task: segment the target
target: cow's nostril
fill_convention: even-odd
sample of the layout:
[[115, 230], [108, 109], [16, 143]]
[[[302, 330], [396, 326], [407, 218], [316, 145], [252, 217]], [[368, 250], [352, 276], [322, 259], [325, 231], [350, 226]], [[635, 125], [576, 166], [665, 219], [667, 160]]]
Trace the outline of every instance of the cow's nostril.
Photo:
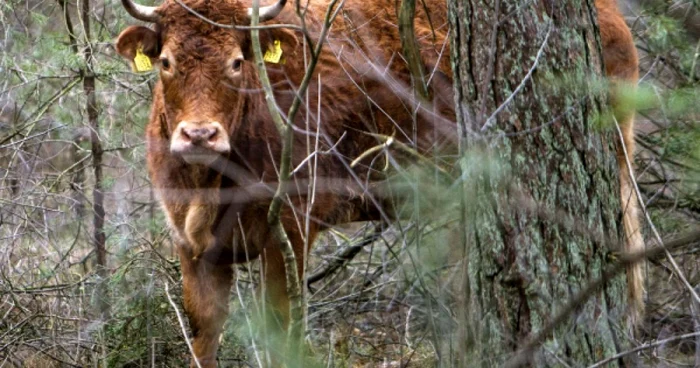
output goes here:
[[215, 127], [208, 129], [208, 133], [207, 140], [209, 140], [210, 141], [215, 139], [217, 135], [218, 131], [219, 130]]
[[189, 133], [187, 129], [183, 128], [181, 131], [181, 135], [184, 140], [186, 141], [190, 141], [191, 139], [190, 133]]

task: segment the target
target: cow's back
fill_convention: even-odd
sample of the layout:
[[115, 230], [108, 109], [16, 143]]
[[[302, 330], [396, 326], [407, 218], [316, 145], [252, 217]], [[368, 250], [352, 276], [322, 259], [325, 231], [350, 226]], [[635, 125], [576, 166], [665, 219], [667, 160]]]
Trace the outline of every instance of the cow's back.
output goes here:
[[[404, 57], [398, 29], [398, 8], [400, 2], [383, 0], [377, 1], [347, 0], [333, 23], [318, 63], [309, 91], [309, 106], [320, 100], [323, 127], [334, 140], [346, 134], [345, 156], [356, 157], [369, 148], [378, 144], [377, 137], [367, 136], [366, 131], [389, 136], [417, 145], [420, 150], [433, 149], [436, 143], [454, 137], [454, 114], [446, 6], [445, 1], [427, 0], [424, 7], [420, 4], [416, 7], [415, 30], [426, 79], [431, 85], [431, 101], [418, 101], [413, 94], [410, 74]], [[296, 32], [297, 43], [283, 67], [285, 73], [272, 74], [274, 83], [287, 79], [299, 86], [306, 64], [302, 54], [304, 46], [300, 32]], [[328, 1], [312, 2], [306, 16], [306, 25], [312, 38], [318, 41]], [[281, 14], [280, 23], [300, 23], [291, 6]], [[291, 104], [290, 94], [278, 93], [278, 102], [284, 109]], [[421, 106], [419, 114], [414, 114], [419, 102]], [[307, 124], [299, 120], [298, 124]]]

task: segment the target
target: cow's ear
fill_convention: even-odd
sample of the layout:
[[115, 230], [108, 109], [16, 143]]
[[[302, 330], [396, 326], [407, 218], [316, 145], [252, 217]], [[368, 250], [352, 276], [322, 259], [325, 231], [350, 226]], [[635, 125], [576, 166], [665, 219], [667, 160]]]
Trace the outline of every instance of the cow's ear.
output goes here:
[[[264, 55], [269, 52], [275, 53], [277, 44], [282, 49], [281, 61], [288, 57], [294, 57], [299, 46], [299, 41], [294, 32], [294, 31], [287, 29], [280, 28], [278, 29], [273, 29], [265, 30], [260, 32], [260, 38], [261, 48]], [[252, 48], [249, 52], [252, 58]]]
[[139, 47], [145, 55], [152, 59], [159, 57], [160, 49], [158, 33], [149, 28], [142, 26], [130, 26], [120, 34], [116, 42], [116, 50], [121, 56], [131, 61], [133, 61]]

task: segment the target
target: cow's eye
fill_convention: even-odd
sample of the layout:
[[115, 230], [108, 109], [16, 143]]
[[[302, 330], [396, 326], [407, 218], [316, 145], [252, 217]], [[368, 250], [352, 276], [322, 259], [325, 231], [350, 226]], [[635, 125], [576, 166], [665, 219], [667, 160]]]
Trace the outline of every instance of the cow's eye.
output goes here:
[[242, 59], [234, 59], [232, 65], [232, 70], [236, 72], [240, 71], [242, 64]]
[[160, 59], [162, 69], [166, 71], [168, 71], [170, 68], [170, 63], [168, 59], [164, 57]]

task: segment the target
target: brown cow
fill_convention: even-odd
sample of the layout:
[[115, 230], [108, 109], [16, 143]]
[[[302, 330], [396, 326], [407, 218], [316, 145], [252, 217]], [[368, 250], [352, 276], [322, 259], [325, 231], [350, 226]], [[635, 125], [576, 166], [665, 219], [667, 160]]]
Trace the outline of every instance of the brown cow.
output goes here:
[[[238, 0], [181, 0], [168, 0], [156, 9], [121, 0], [129, 13], [140, 20], [155, 23], [154, 29], [131, 26], [117, 39], [117, 52], [132, 61], [139, 50], [160, 66], [160, 79], [153, 92], [154, 100], [147, 132], [149, 172], [176, 238], [182, 266], [185, 305], [193, 332], [193, 349], [202, 366], [214, 366], [219, 335], [227, 315], [232, 276], [231, 264], [261, 258], [267, 298], [286, 323], [288, 310], [283, 260], [267, 224], [267, 210], [276, 185], [281, 143], [267, 108], [253, 60], [249, 30], [220, 27], [195, 15], [193, 11], [218, 24], [250, 25], [249, 8]], [[295, 122], [292, 183], [286, 187], [287, 205], [282, 213], [282, 222], [292, 242], [301, 278], [305, 245], [312, 245], [317, 233], [330, 225], [353, 221], [392, 217], [387, 208], [369, 192], [367, 184], [382, 176], [383, 155], [368, 155], [351, 168], [350, 162], [382, 143], [380, 136], [392, 136], [426, 154], [454, 146], [456, 134], [447, 37], [447, 14], [444, 0], [426, 0], [417, 10], [415, 25], [422, 60], [428, 73], [432, 102], [418, 104], [412, 97], [409, 74], [401, 55], [394, 0], [345, 0], [342, 16], [337, 17], [321, 54], [307, 95]], [[308, 49], [302, 32], [289, 26], [261, 30], [262, 49], [281, 47], [282, 60], [266, 64], [280, 111], [288, 111], [303, 77]], [[607, 69], [617, 75], [617, 69], [634, 71], [619, 77], [633, 83], [636, 70], [636, 58], [629, 32], [615, 6], [599, 1], [604, 44], [620, 50], [609, 53], [616, 66]], [[301, 25], [293, 7], [284, 7], [285, 0], [260, 9], [261, 22]], [[310, 1], [305, 20], [310, 41], [317, 42], [329, 1]], [[631, 138], [631, 114], [625, 114], [625, 133]], [[629, 219], [629, 228], [636, 228], [636, 220]], [[309, 142], [319, 145], [309, 152]]]

